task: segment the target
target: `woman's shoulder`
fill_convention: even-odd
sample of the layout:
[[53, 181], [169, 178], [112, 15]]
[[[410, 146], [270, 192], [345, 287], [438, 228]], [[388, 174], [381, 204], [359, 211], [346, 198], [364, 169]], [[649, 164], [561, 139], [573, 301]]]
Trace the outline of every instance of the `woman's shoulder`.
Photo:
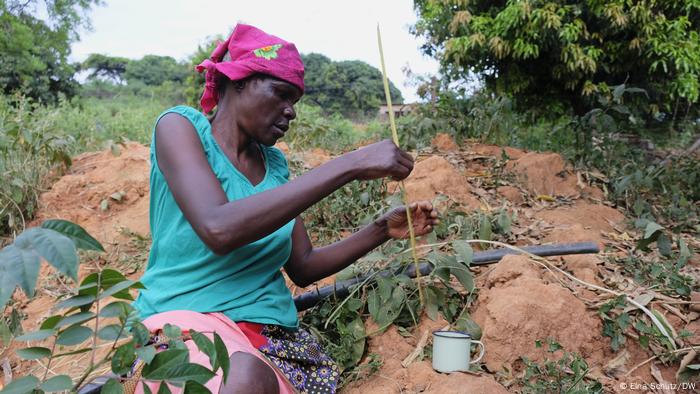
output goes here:
[[202, 113], [194, 108], [184, 105], [179, 105], [167, 109], [159, 115], [154, 126], [158, 126], [163, 118], [168, 118], [169, 121], [182, 122], [188, 122], [201, 134], [210, 124], [206, 116]]
[[169, 108], [165, 110], [159, 115], [158, 120], [165, 116], [169, 114], [177, 114], [189, 120], [198, 122], [202, 120], [208, 121], [205, 115], [201, 112], [192, 107], [185, 105], [178, 105]]

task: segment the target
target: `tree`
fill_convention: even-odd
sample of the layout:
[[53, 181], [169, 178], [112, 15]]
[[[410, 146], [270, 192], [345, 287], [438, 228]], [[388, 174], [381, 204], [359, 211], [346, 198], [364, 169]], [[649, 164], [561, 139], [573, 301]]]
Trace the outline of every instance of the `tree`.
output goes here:
[[439, 60], [445, 74], [452, 79], [464, 78], [469, 71], [479, 74], [487, 86], [498, 92], [513, 95], [521, 107], [534, 108], [565, 100], [580, 114], [588, 109], [596, 93], [609, 93], [611, 86], [624, 83], [645, 89], [649, 94], [652, 112], [656, 112], [658, 106], [669, 113], [678, 102], [696, 103], [700, 95], [700, 3], [694, 0], [672, 1], [602, 0], [551, 1], [531, 0], [415, 0], [414, 6], [419, 18], [413, 33], [428, 39], [422, 50]]
[[[4, 94], [19, 90], [28, 96], [41, 101], [55, 101], [59, 94], [73, 95], [77, 85], [73, 77], [76, 68], [69, 62], [70, 44], [79, 38], [77, 31], [80, 26], [89, 27], [89, 20], [82, 14], [94, 4], [99, 4], [100, 0], [48, 0], [41, 2], [34, 0], [19, 1], [15, 0], [0, 0], [0, 85]], [[35, 17], [39, 3], [43, 6], [48, 16], [44, 19]]]
[[[378, 110], [379, 106], [386, 103], [381, 72], [377, 69], [362, 61], [333, 61], [321, 54], [311, 53], [301, 56], [305, 66], [305, 100], [310, 101], [322, 107], [328, 112], [337, 112], [347, 115], [369, 114], [374, 113]], [[400, 91], [390, 81], [390, 90], [393, 103], [403, 103], [403, 98]]]
[[124, 81], [124, 74], [130, 61], [129, 59], [122, 57], [114, 57], [101, 54], [90, 54], [86, 60], [81, 65], [81, 69], [86, 70], [91, 70], [88, 79], [96, 79], [103, 78], [111, 81], [120, 84]]
[[169, 56], [147, 55], [139, 60], [132, 60], [127, 63], [124, 76], [128, 84], [141, 83], [151, 86], [159, 86], [168, 81], [180, 83], [185, 81], [189, 72], [187, 65], [178, 62], [173, 58]]

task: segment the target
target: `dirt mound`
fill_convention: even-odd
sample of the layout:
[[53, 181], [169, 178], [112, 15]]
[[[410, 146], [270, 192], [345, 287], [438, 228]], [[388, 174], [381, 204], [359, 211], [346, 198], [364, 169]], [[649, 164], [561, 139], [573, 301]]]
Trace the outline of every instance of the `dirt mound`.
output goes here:
[[126, 230], [145, 236], [149, 234], [149, 148], [134, 142], [128, 142], [119, 149], [119, 154], [115, 155], [111, 150], [82, 154], [75, 158], [69, 173], [57, 181], [50, 190], [41, 196], [37, 221], [57, 218], [69, 220], [79, 224], [107, 247], [112, 243], [117, 242]]
[[581, 188], [578, 187], [577, 180], [566, 167], [563, 159], [559, 154], [553, 153], [539, 153], [531, 152], [526, 154], [514, 161], [507, 163], [506, 168], [517, 176], [517, 177], [533, 195], [543, 195], [569, 197], [578, 196], [581, 192]]
[[451, 136], [445, 133], [437, 133], [431, 141], [431, 145], [439, 151], [444, 152], [448, 152], [458, 150], [459, 148], [455, 142], [451, 137]]
[[535, 360], [542, 360], [545, 355], [546, 346], [538, 349], [534, 341], [539, 340], [545, 343], [548, 338], [552, 338], [562, 345], [567, 351], [580, 353], [592, 367], [603, 364], [604, 350], [609, 341], [601, 336], [602, 325], [600, 319], [592, 312], [587, 311], [585, 304], [560, 285], [546, 283], [539, 269], [524, 256], [505, 256], [485, 278], [485, 288], [480, 294], [478, 306], [472, 316], [480, 326], [484, 334], [482, 339], [486, 347], [484, 362], [488, 369], [495, 372], [507, 367], [512, 371], [515, 362], [522, 356]]
[[[444, 158], [440, 156], [432, 156], [416, 163], [411, 174], [404, 182], [410, 201], [427, 200], [432, 200], [437, 196], [441, 194], [447, 196], [451, 199], [462, 204], [468, 209], [474, 209], [479, 208], [480, 204], [477, 198], [471, 194], [472, 187], [466, 177], [461, 174], [457, 169]], [[389, 185], [389, 192], [395, 192], [399, 190], [398, 183], [393, 183]]]
[[[424, 316], [421, 323], [414, 331], [414, 337], [406, 338], [400, 335], [397, 329], [393, 326], [387, 329], [383, 334], [370, 337], [368, 354], [378, 354], [383, 362], [378, 372], [361, 382], [352, 383], [344, 392], [355, 394], [370, 392], [377, 393], [415, 393], [419, 392], [432, 393], [507, 393], [504, 387], [497, 383], [492, 376], [486, 375], [479, 376], [463, 373], [442, 374], [434, 371], [429, 358], [415, 361], [404, 368], [401, 363], [407, 356], [413, 352], [421, 336], [427, 333], [430, 339], [430, 333], [446, 326], [447, 322], [441, 319], [433, 321]], [[370, 321], [366, 324], [368, 333], [376, 330], [376, 326]], [[429, 341], [425, 348], [432, 346]]]
[[550, 233], [545, 237], [544, 242], [572, 242], [593, 241], [603, 245], [605, 239], [604, 234], [614, 231], [615, 226], [619, 226], [624, 222], [625, 218], [621, 212], [606, 205], [589, 203], [579, 199], [575, 204], [568, 206], [560, 206], [553, 209], [539, 211], [533, 216], [554, 226]]
[[525, 201], [521, 192], [517, 187], [509, 186], [501, 186], [496, 189], [498, 194], [507, 200], [517, 205], [521, 204]]
[[526, 152], [516, 148], [510, 147], [506, 147], [494, 145], [490, 145], [477, 143], [473, 143], [468, 145], [468, 149], [473, 152], [480, 155], [488, 156], [492, 156], [499, 159], [501, 158], [503, 152], [512, 160], [517, 160], [526, 155]]

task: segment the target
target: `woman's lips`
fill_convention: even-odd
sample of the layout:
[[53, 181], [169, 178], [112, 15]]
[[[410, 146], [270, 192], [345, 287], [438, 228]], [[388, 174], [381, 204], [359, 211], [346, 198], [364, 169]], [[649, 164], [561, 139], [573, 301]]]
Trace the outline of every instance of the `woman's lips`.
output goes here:
[[275, 125], [274, 126], [274, 133], [278, 138], [284, 136], [287, 128], [283, 128], [279, 126]]

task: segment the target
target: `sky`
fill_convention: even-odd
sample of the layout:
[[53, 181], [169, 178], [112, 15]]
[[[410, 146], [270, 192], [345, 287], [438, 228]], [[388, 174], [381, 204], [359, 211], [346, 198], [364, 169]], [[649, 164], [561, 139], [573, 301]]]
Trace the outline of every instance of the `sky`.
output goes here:
[[409, 33], [409, 28], [416, 20], [412, 0], [358, 0], [348, 1], [318, 0], [276, 1], [266, 0], [232, 1], [210, 0], [206, 1], [178, 0], [106, 0], [106, 4], [92, 9], [88, 14], [94, 30], [81, 32], [81, 39], [72, 45], [72, 60], [79, 61], [94, 53], [138, 59], [147, 54], [164, 55], [183, 60], [209, 37], [220, 35], [227, 36], [238, 22], [247, 23], [295, 44], [301, 53], [322, 53], [333, 60], [362, 60], [380, 69], [376, 32], [377, 23], [381, 29], [385, 60], [388, 76], [401, 91], [406, 102], [416, 101], [415, 87], [408, 86], [402, 67], [408, 66], [415, 74], [437, 73], [438, 62], [422, 55], [419, 49], [422, 41]]

